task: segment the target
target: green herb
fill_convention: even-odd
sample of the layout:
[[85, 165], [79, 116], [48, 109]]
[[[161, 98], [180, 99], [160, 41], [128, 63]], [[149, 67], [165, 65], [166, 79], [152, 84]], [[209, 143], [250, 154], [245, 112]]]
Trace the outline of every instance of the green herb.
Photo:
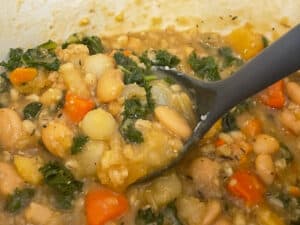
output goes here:
[[188, 58], [188, 62], [195, 74], [202, 79], [208, 80], [209, 81], [213, 81], [220, 80], [220, 74], [219, 76], [218, 66], [215, 61], [215, 59], [211, 56], [200, 58], [197, 56], [195, 52], [193, 52]]
[[[180, 63], [180, 59], [176, 56], [172, 54], [165, 50], [161, 50], [161, 49], [159, 50], [154, 50], [150, 52], [149, 51], [145, 51], [140, 57], [140, 61], [144, 63], [146, 66], [148, 68], [152, 66], [162, 66], [175, 67]], [[149, 56], [149, 55], [153, 54], [153, 57]]]
[[124, 103], [124, 109], [123, 114], [124, 118], [136, 119], [143, 118], [145, 117], [147, 112], [146, 111], [145, 107], [141, 104], [140, 100], [136, 98], [131, 98], [133, 99], [126, 99]]
[[231, 48], [227, 47], [223, 47], [219, 49], [218, 50], [219, 55], [223, 58], [223, 67], [228, 67], [234, 65], [240, 65], [242, 64], [242, 60], [234, 56]]
[[5, 206], [5, 210], [11, 213], [15, 213], [19, 211], [23, 208], [24, 208], [29, 204], [33, 197], [35, 193], [33, 189], [29, 188], [25, 188], [23, 189], [16, 189], [12, 195], [9, 195], [6, 201]]
[[2, 73], [1, 75], [0, 73], [0, 93], [2, 93], [7, 92], [10, 88], [10, 82], [8, 78], [7, 77], [6, 73]]
[[280, 153], [281, 157], [285, 159], [287, 163], [288, 163], [292, 162], [294, 158], [291, 152], [287, 146], [282, 143], [280, 145]]
[[0, 62], [0, 66], [2, 66], [6, 68], [6, 69], [10, 71], [23, 65], [22, 60], [23, 50], [21, 48], [18, 48], [14, 49], [10, 49], [9, 54], [9, 56], [7, 62], [4, 61]]
[[50, 162], [40, 168], [40, 172], [42, 173], [44, 178], [44, 182], [50, 187], [55, 194], [57, 203], [59, 208], [66, 209], [68, 209], [72, 207], [72, 202], [75, 197], [75, 194], [82, 191], [83, 183], [79, 181], [76, 180], [73, 175], [68, 169], [58, 162], [54, 161], [55, 162]]
[[263, 47], [265, 48], [269, 46], [269, 40], [264, 36], [262, 36]]
[[68, 45], [73, 44], [83, 44], [87, 46], [89, 50], [90, 55], [93, 55], [98, 53], [102, 53], [104, 52], [104, 48], [102, 44], [102, 42], [100, 38], [96, 36], [85, 36], [81, 33], [76, 33], [68, 37], [68, 39], [62, 44], [62, 48], [64, 49], [67, 48]]
[[36, 118], [36, 117], [39, 113], [43, 105], [41, 104], [43, 103], [37, 102], [33, 102], [28, 104], [27, 104], [23, 110], [24, 119], [29, 119], [31, 120]]
[[135, 128], [135, 120], [131, 119], [124, 119], [120, 127], [120, 132], [122, 136], [127, 142], [134, 143], [142, 143], [144, 140], [143, 136], [141, 132]]
[[51, 40], [48, 41], [38, 46], [38, 48], [42, 48], [46, 49], [50, 51], [54, 51], [57, 47], [57, 43]]
[[71, 154], [76, 154], [82, 151], [83, 148], [88, 141], [89, 140], [87, 136], [79, 135], [78, 135], [73, 138], [73, 143], [71, 147]]
[[150, 208], [143, 209], [139, 209], [135, 220], [135, 224], [138, 225], [163, 225], [164, 221], [163, 215], [159, 213], [159, 214], [156, 215], [152, 209], [152, 208], [148, 207]]
[[144, 209], [139, 209], [136, 217], [135, 221], [137, 225], [183, 225], [183, 224], [179, 219], [177, 215], [177, 210], [174, 201], [168, 204], [168, 205], [157, 212], [155, 213], [153, 209], [150, 207], [148, 207]]
[[4, 67], [8, 70], [10, 71], [15, 69], [15, 68], [23, 66], [28, 67], [42, 67], [48, 70], [58, 70], [60, 63], [54, 52], [52, 48], [50, 48], [50, 45], [53, 45], [54, 42], [45, 43], [35, 48], [31, 49], [29, 49], [25, 52], [21, 49], [20, 48], [14, 49], [10, 49], [9, 56], [9, 58], [7, 62], [1, 62], [0, 65]]

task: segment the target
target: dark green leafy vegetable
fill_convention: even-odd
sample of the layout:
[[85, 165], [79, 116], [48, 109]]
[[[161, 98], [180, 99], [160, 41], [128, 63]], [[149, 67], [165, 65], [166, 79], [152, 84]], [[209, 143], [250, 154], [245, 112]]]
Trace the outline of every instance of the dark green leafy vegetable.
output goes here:
[[10, 82], [6, 75], [6, 73], [2, 73], [1, 75], [0, 73], [0, 93], [2, 93], [7, 92], [10, 88]]
[[44, 182], [50, 187], [55, 194], [57, 203], [59, 208], [66, 209], [68, 209], [72, 207], [72, 202], [75, 197], [76, 193], [80, 192], [82, 191], [83, 183], [75, 179], [73, 175], [68, 169], [58, 162], [54, 161], [55, 162], [50, 162], [40, 168], [40, 172], [42, 173], [44, 178]]
[[162, 214], [160, 213], [156, 215], [152, 209], [152, 208], [148, 207], [150, 208], [143, 209], [139, 209], [135, 220], [135, 224], [138, 225], [163, 225], [164, 219]]
[[93, 55], [98, 53], [102, 53], [104, 52], [104, 48], [102, 44], [102, 42], [100, 38], [96, 36], [85, 36], [81, 33], [76, 33], [72, 35], [62, 44], [62, 47], [63, 49], [67, 48], [68, 45], [73, 44], [83, 44], [87, 46], [89, 50], [90, 55]]
[[47, 42], [35, 48], [32, 49], [28, 49], [25, 53], [22, 49], [19, 48], [15, 49], [10, 49], [9, 56], [9, 58], [7, 62], [1, 62], [0, 65], [4, 67], [8, 70], [10, 71], [15, 69], [15, 68], [23, 66], [28, 67], [42, 67], [48, 70], [58, 70], [60, 63], [58, 59], [52, 49], [54, 44], [54, 42]]
[[197, 56], [195, 52], [193, 52], [188, 58], [188, 62], [195, 74], [202, 79], [208, 80], [209, 81], [213, 81], [220, 80], [220, 77], [217, 63], [216, 63], [214, 58], [211, 56], [200, 58]]
[[83, 148], [88, 141], [89, 140], [87, 136], [82, 135], [78, 135], [73, 138], [73, 143], [71, 147], [71, 154], [76, 154], [82, 151]]
[[262, 40], [264, 48], [268, 47], [269, 45], [269, 40], [264, 36], [262, 36]]
[[42, 103], [38, 102], [34, 102], [27, 104], [23, 110], [24, 119], [29, 119], [31, 120], [36, 118], [36, 117], [39, 113], [43, 105]]
[[122, 136], [127, 142], [134, 143], [141, 143], [144, 141], [143, 136], [141, 132], [135, 128], [135, 120], [131, 119], [124, 119], [120, 127], [120, 132]]
[[242, 64], [242, 60], [234, 56], [231, 48], [227, 47], [223, 47], [219, 49], [218, 50], [219, 55], [223, 58], [223, 67], [226, 67], [234, 65], [240, 65]]
[[38, 46], [38, 48], [42, 48], [46, 49], [50, 51], [54, 51], [57, 47], [57, 43], [51, 40], [48, 40], [48, 41]]
[[33, 189], [29, 188], [26, 188], [22, 189], [16, 189], [12, 195], [9, 195], [6, 201], [5, 206], [5, 210], [11, 213], [15, 213], [19, 211], [28, 205], [32, 199], [35, 193], [35, 192]]
[[179, 219], [177, 215], [177, 210], [174, 201], [168, 204], [168, 205], [157, 212], [155, 213], [153, 209], [149, 207], [144, 209], [139, 209], [136, 217], [135, 221], [137, 225], [183, 225], [183, 224]]
[[143, 118], [145, 117], [147, 112], [145, 108], [141, 103], [139, 99], [135, 98], [130, 98], [132, 99], [126, 99], [124, 103], [124, 109], [123, 114], [124, 118], [136, 119]]
[[9, 56], [7, 62], [4, 61], [0, 62], [0, 66], [2, 66], [6, 68], [6, 69], [10, 71], [23, 65], [22, 59], [23, 51], [21, 48], [18, 48], [14, 49], [10, 49], [9, 54]]
[[180, 59], [176, 56], [172, 54], [165, 50], [163, 50], [159, 49], [161, 50], [145, 51], [140, 57], [140, 59], [146, 66], [148, 68], [152, 66], [162, 66], [175, 67], [180, 63]]
[[291, 152], [287, 146], [282, 143], [280, 145], [280, 154], [286, 161], [288, 163], [292, 162], [294, 158]]

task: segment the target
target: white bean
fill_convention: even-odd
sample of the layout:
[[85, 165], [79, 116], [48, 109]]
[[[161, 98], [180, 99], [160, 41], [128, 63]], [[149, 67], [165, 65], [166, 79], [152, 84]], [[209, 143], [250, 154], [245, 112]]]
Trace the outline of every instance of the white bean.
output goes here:
[[92, 139], [97, 140], [109, 140], [116, 128], [116, 122], [112, 115], [104, 110], [100, 108], [98, 108], [87, 113], [83, 119], [80, 124], [80, 126], [84, 133]]
[[280, 118], [279, 116], [280, 121], [284, 127], [285, 127], [291, 131], [296, 134], [300, 134], [300, 122], [296, 117], [294, 113], [287, 109], [284, 109], [280, 114]]
[[274, 164], [272, 158], [269, 154], [260, 154], [256, 157], [255, 164], [256, 168], [256, 172], [265, 184], [269, 185], [273, 183], [275, 175], [275, 171]]
[[46, 206], [33, 202], [32, 202], [26, 210], [25, 213], [25, 217], [28, 222], [38, 225], [44, 225], [49, 224], [50, 221], [53, 220], [54, 212]]
[[112, 69], [105, 72], [100, 78], [98, 82], [97, 89], [97, 95], [99, 102], [103, 103], [107, 103], [117, 99], [122, 93], [124, 86], [124, 84], [122, 78], [122, 73], [121, 71], [116, 69]]
[[17, 173], [14, 167], [8, 163], [0, 162], [0, 193], [5, 194], [3, 195], [11, 194], [16, 188], [20, 187], [24, 184], [22, 180]]
[[159, 122], [164, 126], [170, 131], [176, 135], [183, 139], [186, 139], [191, 135], [192, 131], [188, 123], [185, 118], [180, 115], [179, 113], [172, 109], [167, 106], [159, 106], [155, 108], [155, 115]]
[[115, 67], [115, 63], [112, 57], [109, 56], [104, 54], [96, 54], [94, 55], [88, 56], [85, 61], [83, 68], [84, 68], [85, 73], [91, 73], [97, 76], [97, 78], [98, 78], [109, 69], [113, 69]]
[[218, 218], [221, 213], [222, 210], [220, 202], [216, 200], [213, 200], [209, 202], [207, 206], [206, 215], [205, 215], [203, 220], [202, 225], [210, 225]]
[[53, 121], [47, 125], [47, 127], [42, 129], [42, 140], [44, 144], [48, 150], [50, 152], [54, 155], [62, 158], [66, 157], [69, 153], [71, 145], [72, 145], [73, 135], [72, 131], [64, 124], [59, 122]]
[[43, 103], [45, 105], [49, 106], [53, 104], [55, 104], [61, 99], [63, 95], [63, 91], [61, 89], [55, 88], [49, 88], [49, 89], [45, 91], [42, 95], [40, 99], [41, 103]]
[[253, 149], [256, 154], [271, 154], [279, 150], [279, 142], [273, 137], [269, 135], [265, 134], [260, 134], [258, 135], [257, 135], [253, 144]]
[[9, 150], [9, 151], [13, 150], [17, 142], [23, 134], [23, 127], [22, 122], [18, 114], [14, 110], [7, 108], [3, 108], [1, 109], [0, 110], [0, 147], [4, 149], [5, 150]]
[[296, 84], [298, 83], [292, 82], [288, 82], [286, 85], [286, 89], [288, 97], [295, 103], [298, 104], [300, 104], [300, 85]]

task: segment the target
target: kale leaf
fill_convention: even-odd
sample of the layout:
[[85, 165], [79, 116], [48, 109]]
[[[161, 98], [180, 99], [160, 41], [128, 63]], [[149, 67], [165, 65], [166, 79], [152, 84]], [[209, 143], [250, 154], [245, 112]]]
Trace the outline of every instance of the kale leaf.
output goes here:
[[211, 56], [200, 58], [197, 56], [195, 52], [193, 52], [188, 58], [188, 63], [197, 76], [201, 78], [209, 81], [213, 81], [220, 80], [220, 76], [217, 63], [216, 63], [214, 58]]
[[5, 68], [10, 71], [22, 66], [29, 67], [41, 67], [46, 69], [55, 71], [59, 69], [60, 63], [54, 52], [55, 47], [56, 49], [56, 45], [53, 41], [49, 41], [45, 43], [40, 45], [35, 48], [29, 49], [24, 52], [22, 49], [18, 48], [14, 49], [10, 49], [9, 56], [7, 62], [1, 61], [0, 66], [6, 67]]
[[6, 73], [2, 73], [1, 75], [0, 73], [0, 93], [2, 93], [7, 92], [10, 88], [10, 82], [8, 78], [7, 77]]
[[228, 67], [234, 65], [241, 65], [243, 61], [240, 59], [234, 56], [231, 48], [227, 47], [221, 47], [223, 48], [219, 48], [218, 51], [219, 55], [223, 58], [223, 67]]
[[290, 150], [287, 146], [282, 143], [280, 143], [280, 151], [279, 151], [282, 158], [284, 158], [288, 164], [289, 163], [291, 162], [295, 159], [294, 158]]
[[55, 162], [48, 162], [47, 164], [40, 168], [40, 172], [41, 172], [44, 178], [44, 182], [50, 187], [55, 194], [57, 203], [59, 208], [66, 209], [68, 209], [72, 207], [72, 201], [75, 197], [75, 194], [82, 191], [83, 183], [75, 179], [73, 175], [68, 169], [58, 162], [54, 161]]
[[19, 211], [23, 208], [27, 206], [29, 204], [35, 193], [35, 192], [33, 189], [29, 188], [25, 188], [23, 189], [16, 189], [12, 195], [9, 195], [6, 201], [5, 206], [5, 210], [11, 213], [15, 213]]
[[262, 36], [262, 40], [264, 48], [268, 47], [269, 45], [269, 40], [266, 38], [268, 37]]
[[136, 217], [135, 221], [137, 225], [171, 225], [169, 224], [176, 225], [183, 225], [183, 224], [179, 219], [177, 215], [177, 210], [174, 201], [168, 204], [163, 208], [157, 212], [153, 212], [155, 211], [150, 207], [145, 208], [143, 209], [139, 209]]
[[83, 148], [88, 141], [90, 139], [86, 136], [82, 135], [78, 135], [73, 138], [73, 143], [71, 147], [71, 154], [76, 154], [82, 151]]
[[148, 68], [152, 66], [162, 66], [175, 67], [180, 63], [180, 59], [176, 56], [172, 54], [165, 50], [159, 49], [160, 50], [155, 50], [148, 52], [150, 51], [145, 51], [140, 57], [140, 61], [144, 63], [146, 66]]
[[62, 44], [62, 48], [64, 49], [67, 48], [68, 45], [73, 44], [83, 44], [87, 46], [89, 50], [89, 54], [92, 55], [99, 53], [103, 53], [104, 52], [104, 48], [102, 44], [102, 42], [100, 38], [96, 36], [85, 36], [81, 33], [76, 33], [68, 37], [68, 39]]
[[131, 119], [124, 119], [120, 127], [120, 132], [122, 136], [127, 142], [134, 143], [142, 143], [144, 140], [143, 136], [141, 132], [135, 128], [135, 120]]
[[144, 106], [143, 106], [138, 98], [132, 98], [130, 99], [126, 99], [124, 103], [124, 108], [123, 115], [125, 118], [136, 119], [143, 118], [145, 117], [147, 112]]
[[31, 120], [36, 118], [36, 117], [39, 113], [43, 105], [42, 103], [38, 102], [32, 102], [28, 104], [27, 104], [23, 110], [24, 119], [28, 119]]

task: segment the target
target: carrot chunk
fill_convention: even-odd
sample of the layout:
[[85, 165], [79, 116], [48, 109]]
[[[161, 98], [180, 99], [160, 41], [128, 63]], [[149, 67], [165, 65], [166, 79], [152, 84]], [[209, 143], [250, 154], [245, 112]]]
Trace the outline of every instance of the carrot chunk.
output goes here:
[[68, 92], [65, 97], [64, 113], [74, 122], [76, 123], [80, 122], [87, 113], [95, 107], [95, 103], [92, 100], [80, 97], [76, 95], [69, 92]]
[[243, 199], [246, 203], [248, 205], [253, 205], [259, 203], [263, 200], [263, 196], [265, 192], [265, 188], [264, 186], [257, 177], [257, 176], [249, 171], [245, 170], [237, 170], [230, 178], [227, 186], [227, 190], [234, 196]]
[[34, 79], [37, 75], [38, 74], [37, 69], [33, 68], [27, 68], [19, 67], [21, 68], [17, 68], [11, 72], [9, 78], [12, 84], [16, 85], [17, 86], [25, 83], [30, 81]]
[[87, 220], [87, 225], [103, 225], [109, 221], [120, 217], [123, 213], [127, 211], [128, 207], [128, 202], [125, 196], [114, 192], [107, 189], [95, 189], [97, 190], [92, 190], [87, 193], [85, 200], [85, 208]]
[[283, 80], [281, 80], [273, 84], [267, 88], [259, 94], [259, 98], [263, 104], [264, 104], [270, 107], [279, 109], [283, 107], [285, 103], [284, 88], [284, 84]]

